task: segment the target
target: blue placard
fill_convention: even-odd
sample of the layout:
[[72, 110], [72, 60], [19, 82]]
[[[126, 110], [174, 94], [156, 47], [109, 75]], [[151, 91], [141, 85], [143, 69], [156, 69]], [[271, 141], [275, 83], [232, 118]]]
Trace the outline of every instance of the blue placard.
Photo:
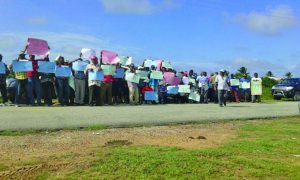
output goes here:
[[179, 87], [177, 86], [168, 86], [167, 89], [167, 94], [178, 94]]
[[103, 71], [93, 70], [95, 71], [90, 72], [92, 71], [89, 71], [89, 76], [88, 74], [89, 80], [102, 81], [104, 79], [104, 75]]
[[118, 78], [124, 78], [125, 74], [124, 69], [122, 68], [117, 68], [116, 71], [116, 75], [113, 77]]
[[75, 71], [84, 71], [86, 68], [88, 64], [87, 62], [79, 61], [75, 61], [77, 62], [73, 62], [72, 65], [72, 69]]
[[26, 72], [33, 71], [33, 69], [32, 62], [30, 61], [13, 61], [12, 65], [13, 67], [13, 71], [16, 72]]
[[146, 91], [144, 97], [144, 99], [148, 101], [148, 100], [151, 101], [157, 101], [158, 99], [158, 94], [154, 93], [156, 92], [150, 91]]
[[38, 61], [38, 72], [43, 73], [55, 73], [56, 64], [54, 62]]
[[70, 77], [72, 74], [71, 68], [68, 66], [56, 66], [55, 71], [55, 76], [58, 77]]
[[0, 62], [0, 74], [6, 74], [6, 69], [4, 63]]

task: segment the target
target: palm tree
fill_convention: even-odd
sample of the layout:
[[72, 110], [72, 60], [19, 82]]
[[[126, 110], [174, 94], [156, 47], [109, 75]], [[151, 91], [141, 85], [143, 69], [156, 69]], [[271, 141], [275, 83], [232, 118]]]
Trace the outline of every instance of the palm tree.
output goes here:
[[267, 77], [274, 77], [274, 73], [273, 75], [272, 71], [268, 71], [266, 74]]
[[285, 75], [286, 78], [292, 78], [293, 76], [291, 72], [287, 72]]
[[247, 76], [245, 77], [249, 78], [249, 73], [247, 72], [247, 68], [246, 67], [242, 67], [238, 69], [236, 75], [237, 78], [241, 78]]

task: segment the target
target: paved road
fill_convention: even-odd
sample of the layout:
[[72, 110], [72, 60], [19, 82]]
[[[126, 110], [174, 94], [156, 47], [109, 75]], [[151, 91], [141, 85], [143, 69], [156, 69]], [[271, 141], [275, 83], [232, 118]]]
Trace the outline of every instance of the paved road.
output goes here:
[[158, 125], [178, 123], [196, 123], [206, 121], [216, 121], [238, 119], [246, 119], [261, 118], [299, 115], [298, 103], [294, 102], [282, 102], [280, 103], [271, 103], [253, 104], [249, 103], [233, 104], [229, 104], [226, 108], [221, 108], [214, 104], [203, 105], [199, 104], [173, 105], [163, 105], [127, 106], [117, 106], [95, 107], [23, 107], [19, 108], [11, 107], [0, 107], [0, 130], [48, 129], [80, 127], [86, 127], [92, 125], [103, 125], [113, 127], [141, 126], [146, 125]]

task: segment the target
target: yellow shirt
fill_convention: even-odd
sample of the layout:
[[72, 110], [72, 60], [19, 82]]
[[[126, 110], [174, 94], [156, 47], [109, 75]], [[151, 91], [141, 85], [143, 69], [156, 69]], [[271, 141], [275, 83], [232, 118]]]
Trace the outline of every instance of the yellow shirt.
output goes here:
[[27, 73], [28, 72], [16, 72], [15, 75], [16, 79], [20, 80], [24, 80], [28, 78]]

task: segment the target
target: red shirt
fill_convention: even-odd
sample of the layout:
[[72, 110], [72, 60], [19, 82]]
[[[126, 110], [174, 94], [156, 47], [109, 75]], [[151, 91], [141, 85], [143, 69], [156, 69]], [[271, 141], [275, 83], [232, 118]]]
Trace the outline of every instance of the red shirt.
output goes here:
[[37, 76], [38, 72], [37, 70], [38, 68], [38, 60], [32, 60], [33, 71], [31, 71], [27, 72], [27, 76], [30, 77], [32, 77]]
[[142, 92], [144, 95], [145, 92], [154, 91], [153, 88], [150, 87], [150, 86], [146, 86], [142, 88]]
[[104, 83], [111, 83], [113, 80], [113, 76], [111, 75], [104, 75]]

